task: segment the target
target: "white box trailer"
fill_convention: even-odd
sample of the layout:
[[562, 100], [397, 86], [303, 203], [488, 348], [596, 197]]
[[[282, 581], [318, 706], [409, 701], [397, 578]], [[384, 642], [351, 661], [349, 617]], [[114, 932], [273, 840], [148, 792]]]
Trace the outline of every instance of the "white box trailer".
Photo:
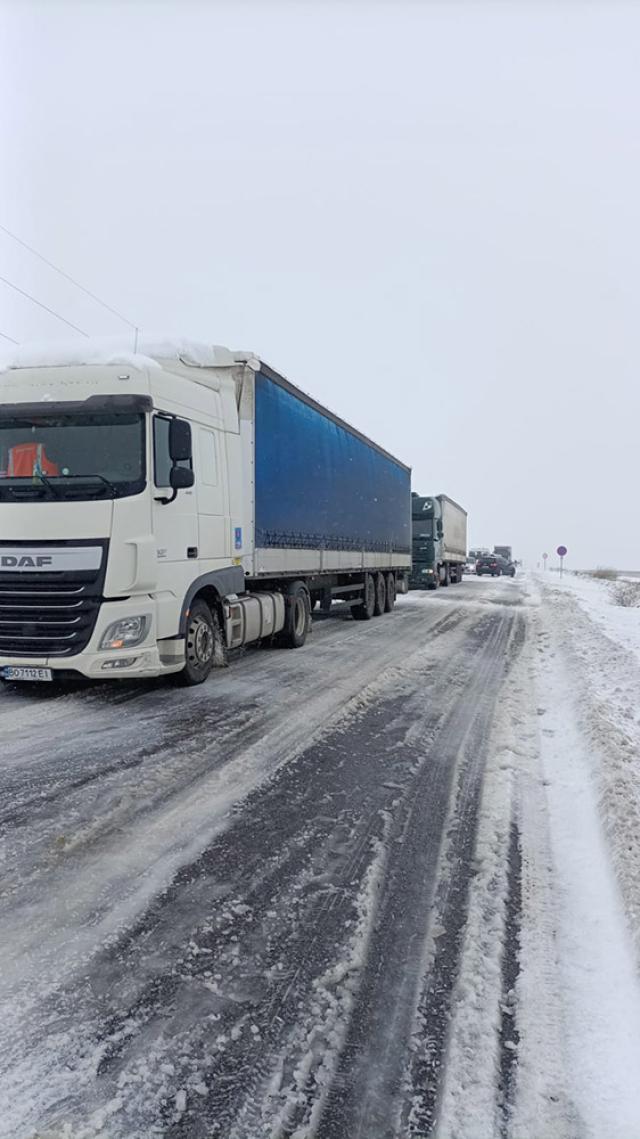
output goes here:
[[438, 495], [438, 500], [441, 506], [442, 532], [442, 560], [453, 566], [462, 564], [466, 561], [467, 553], [467, 512], [451, 499], [444, 495]]

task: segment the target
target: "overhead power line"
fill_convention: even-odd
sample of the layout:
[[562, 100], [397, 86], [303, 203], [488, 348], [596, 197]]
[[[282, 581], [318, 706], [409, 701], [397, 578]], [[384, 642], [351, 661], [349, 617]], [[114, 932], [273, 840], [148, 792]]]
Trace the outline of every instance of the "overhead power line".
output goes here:
[[2, 332], [0, 332], [0, 337], [9, 341], [16, 345], [19, 345], [19, 342], [12, 337]]
[[0, 230], [7, 235], [54, 271], [67, 280], [98, 304], [125, 323], [137, 333], [139, 327], [129, 320], [116, 310], [107, 304], [100, 298], [81, 284], [67, 273], [45, 257], [3, 225], [0, 224]]
[[4, 277], [0, 275], [0, 281], [37, 305], [85, 337], [89, 338], [87, 333], [52, 309]]

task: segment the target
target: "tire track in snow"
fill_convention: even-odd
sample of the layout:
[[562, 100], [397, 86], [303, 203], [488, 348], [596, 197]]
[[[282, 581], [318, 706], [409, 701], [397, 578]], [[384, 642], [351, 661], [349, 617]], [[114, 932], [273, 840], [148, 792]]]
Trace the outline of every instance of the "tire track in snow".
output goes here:
[[[310, 701], [303, 674], [315, 675], [313, 657], [306, 656], [297, 670], [294, 665], [279, 667], [283, 654], [253, 653], [245, 687], [234, 675], [213, 677], [214, 698], [204, 689], [186, 693], [168, 688], [165, 698], [159, 690], [147, 695], [143, 732], [128, 719], [104, 711], [89, 735], [83, 731], [80, 716], [78, 734], [43, 738], [30, 770], [22, 762], [15, 771], [0, 772], [0, 788], [6, 804], [2, 840], [4, 871], [1, 896], [7, 898], [30, 882], [72, 873], [79, 857], [101, 847], [108, 854], [110, 840], [122, 841], [123, 830], [141, 826], [146, 817], [153, 818], [243, 755], [282, 728], [281, 749], [289, 737], [296, 739], [296, 704], [308, 707], [309, 732], [321, 725], [324, 714], [340, 713], [359, 688], [347, 656], [333, 669], [333, 692]], [[443, 615], [426, 610], [425, 629], [432, 637], [441, 635], [464, 618], [463, 612]], [[256, 672], [264, 685], [272, 674], [280, 686], [276, 695], [257, 693], [250, 682]], [[360, 666], [363, 684], [386, 664], [384, 660]], [[345, 635], [337, 638], [349, 649], [358, 649], [347, 623]], [[325, 655], [331, 657], [334, 637], [329, 640]], [[412, 630], [415, 647], [423, 632]], [[396, 650], [385, 645], [385, 656], [394, 656]], [[50, 767], [43, 778], [43, 765], [48, 759]], [[185, 721], [182, 705], [189, 711]]]
[[[194, 1105], [190, 1094], [185, 1110], [176, 1119], [176, 1085], [188, 1085], [189, 1073], [182, 1070], [159, 1098], [159, 1124], [170, 1139], [216, 1135], [244, 1139], [261, 1134], [284, 1138], [312, 1126], [317, 1136], [393, 1134], [379, 1114], [392, 1112], [394, 1129], [399, 1108], [398, 1089], [410, 1042], [428, 917], [424, 894], [435, 887], [461, 736], [471, 732], [479, 713], [490, 716], [510, 620], [492, 613], [469, 633], [437, 678], [425, 676], [432, 700], [428, 702], [414, 665], [409, 694], [367, 707], [358, 721], [345, 726], [343, 741], [331, 735], [305, 753], [297, 765], [309, 806], [317, 802], [330, 777], [356, 769], [359, 825], [347, 821], [353, 837], [346, 863], [332, 867], [329, 896], [317, 893], [318, 859], [329, 834], [316, 826], [299, 847], [291, 841], [282, 808], [292, 795], [290, 768], [277, 792], [277, 850], [287, 849], [285, 867], [276, 856], [270, 889], [262, 876], [240, 903], [251, 908], [253, 931], [243, 913], [217, 940], [198, 934], [198, 963], [222, 963], [225, 995], [216, 1023], [220, 1051], [210, 1064], [207, 1033], [198, 1043], [189, 1035], [187, 1053], [204, 1080]], [[362, 882], [378, 857], [381, 900], [372, 897], [364, 961], [346, 973], [347, 991], [341, 993], [343, 1024], [333, 1023], [323, 1038], [322, 997], [315, 988], [343, 956], [346, 931], [356, 923]], [[127, 1017], [109, 1027], [117, 1044], [102, 1072], [121, 1079], [126, 1052], [151, 1049], [165, 1009], [172, 1022], [185, 977], [173, 972], [164, 991], [153, 984], [144, 1009], [127, 1010]], [[359, 1085], [359, 1075], [379, 1050], [380, 1033], [388, 1033], [390, 1021], [396, 1029], [392, 1049], [384, 1056], [383, 1091], [374, 1104]], [[265, 853], [255, 821], [246, 807], [241, 816], [246, 843]], [[336, 1058], [336, 1040], [350, 1023], [325, 1111], [318, 1117]], [[287, 970], [261, 994], [251, 988], [285, 961]], [[387, 788], [379, 777], [387, 770], [395, 735], [399, 757]], [[281, 929], [283, 904], [294, 914], [296, 893], [303, 899], [298, 914]], [[165, 1056], [185, 1048], [185, 1040], [165, 1027], [173, 1041]], [[294, 831], [306, 813], [293, 795]], [[143, 1134], [146, 1123], [129, 1119], [127, 1134]], [[399, 937], [407, 940], [403, 958], [391, 951]], [[320, 1022], [309, 1016], [309, 1002], [321, 1005]], [[241, 979], [234, 1002], [227, 999], [239, 971]], [[264, 801], [256, 804], [261, 821], [270, 815]], [[276, 904], [276, 928], [264, 907]], [[254, 883], [255, 866], [246, 865], [247, 880]], [[131, 1035], [132, 1015], [144, 1014]], [[239, 945], [239, 955], [224, 956], [230, 946]], [[317, 861], [309, 879], [308, 857]], [[266, 945], [266, 955], [256, 958], [260, 945]], [[221, 849], [211, 851], [219, 867]]]
[[502, 1001], [499, 1034], [500, 1053], [499, 1104], [501, 1139], [509, 1139], [511, 1117], [513, 1108], [520, 1036], [517, 1019], [516, 1002], [516, 989], [519, 973], [520, 931], [522, 912], [522, 857], [520, 833], [517, 821], [513, 819], [510, 829], [507, 878], [508, 886], [505, 919], [504, 944], [502, 963]]
[[441, 1075], [445, 1067], [452, 996], [460, 965], [460, 956], [467, 918], [469, 889], [476, 846], [476, 832], [483, 777], [495, 703], [506, 670], [522, 647], [526, 631], [522, 616], [514, 613], [511, 618], [505, 617], [494, 631], [493, 653], [488, 654], [487, 668], [480, 676], [474, 693], [476, 705], [465, 726], [458, 723], [452, 730], [451, 743], [459, 738], [461, 752], [458, 779], [447, 832], [444, 838], [439, 879], [431, 920], [435, 934], [428, 944], [424, 978], [417, 1004], [412, 1056], [407, 1072], [402, 1119], [408, 1136], [424, 1137], [436, 1134], [441, 1086]]
[[[418, 785], [399, 848], [387, 872], [376, 926], [347, 1040], [317, 1133], [317, 1139], [331, 1139], [336, 1135], [393, 1139], [401, 1133], [427, 1134], [436, 1098], [446, 1032], [449, 997], [457, 966], [460, 933], [464, 924], [469, 864], [473, 855], [475, 821], [486, 737], [504, 663], [503, 653], [512, 622], [500, 613], [477, 624], [475, 671], [462, 696], [450, 709], [436, 740], [437, 779], [426, 778]], [[420, 1000], [419, 993], [424, 970], [428, 969], [425, 995]], [[407, 1057], [413, 1053], [414, 1059], [406, 1079]], [[413, 1106], [411, 1126], [407, 1121], [408, 1107]], [[425, 957], [430, 948], [434, 958], [427, 964]]]
[[[29, 1039], [29, 1033], [25, 1033], [23, 1024], [19, 1026], [18, 1035], [12, 1034], [9, 1028], [9, 1037], [5, 1039], [7, 1044], [11, 1039], [11, 1047], [12, 1059], [18, 1059], [18, 1055], [21, 1051], [26, 1059], [30, 1048], [37, 1047], [39, 1037], [46, 1033], [46, 1026], [66, 1024], [72, 1038], [78, 1027], [77, 1037], [81, 1038], [84, 1030], [78, 1024], [79, 1010], [85, 997], [94, 1002], [94, 1011], [97, 1003], [97, 1011], [98, 1021], [108, 1022], [108, 1015], [104, 1006], [105, 1002], [103, 994], [91, 992], [91, 982], [86, 980], [79, 983], [71, 996], [67, 990], [61, 992], [61, 1004], [56, 1005], [56, 1000], [40, 1006], [41, 1017], [37, 1018], [33, 1028], [36, 1039]], [[382, 633], [369, 637], [370, 643], [382, 642], [383, 655], [378, 657], [378, 671], [382, 670], [380, 674], [380, 684], [390, 686], [394, 690], [393, 686], [398, 683], [397, 676], [397, 670], [392, 669], [385, 672], [385, 664], [399, 655], [400, 650], [406, 655], [421, 651], [420, 642], [425, 640], [425, 636], [431, 638], [429, 644], [435, 644], [439, 632], [447, 631], [451, 635], [455, 635], [455, 626], [465, 624], [465, 615], [462, 610], [455, 614], [449, 614], [439, 619], [440, 615], [430, 610], [425, 613], [425, 619], [418, 628], [414, 619], [411, 625], [411, 636], [405, 637], [401, 645], [387, 643]], [[82, 1064], [87, 1058], [87, 1050], [91, 1047], [87, 1042], [89, 1038], [84, 1036], [84, 1044], [78, 1044], [79, 1051], [74, 1052], [74, 1046], [72, 1042], [69, 1069], [72, 1083], [77, 1082], [73, 1076], [74, 1064]], [[188, 907], [188, 883], [178, 875], [176, 899], [178, 913], [183, 903]], [[344, 704], [346, 692], [340, 683], [336, 683], [335, 693], [328, 693], [331, 698], [331, 706], [339, 710]], [[173, 933], [169, 940], [177, 940], [180, 944], [185, 937], [184, 929], [179, 920], [176, 924], [176, 910], [171, 913], [170, 922], [173, 926]], [[139, 929], [137, 935], [143, 948], [143, 959], [148, 951], [149, 931], [145, 929]], [[299, 699], [308, 709], [310, 702], [309, 692], [305, 688], [304, 681], [300, 684]], [[315, 697], [310, 698], [323, 708], [329, 699], [325, 692], [320, 700]], [[149, 972], [146, 961], [142, 965], [140, 977], [143, 984]], [[70, 1005], [75, 1011], [72, 1019], [72, 1025], [67, 1024], [69, 1018], [65, 1010]], [[115, 972], [122, 966], [122, 962], [127, 960], [127, 952], [124, 948], [120, 961], [120, 966], [116, 965]], [[343, 673], [347, 672], [350, 666], [348, 660], [341, 662]], [[376, 670], [373, 660], [368, 662], [369, 673]], [[351, 679], [352, 686], [351, 693], [357, 688], [357, 680]], [[334, 676], [340, 673], [340, 668], [333, 667]], [[127, 968], [123, 971], [129, 977], [131, 969]], [[281, 844], [282, 836], [277, 833], [276, 838]], [[362, 667], [362, 661], [360, 660], [361, 674], [367, 672]], [[17, 1071], [15, 1076], [19, 1086], [20, 1077]], [[316, 836], [311, 836], [311, 850]], [[208, 903], [210, 909], [212, 898], [209, 894]], [[256, 876], [256, 881], [261, 881], [259, 872]], [[305, 726], [302, 722], [300, 730], [305, 731]], [[214, 868], [216, 873], [220, 870], [217, 864]], [[290, 710], [291, 704], [288, 699], [286, 703]], [[29, 1075], [33, 1083], [33, 1070]], [[363, 849], [368, 849], [366, 841]], [[348, 891], [345, 885], [345, 896]], [[274, 671], [271, 667], [267, 672]], [[81, 851], [77, 854], [79, 860]], [[235, 936], [229, 932], [229, 937]], [[328, 848], [331, 850], [331, 841]], [[14, 1051], [17, 1042], [18, 1048]], [[49, 1064], [52, 1057], [49, 1055]], [[97, 976], [94, 972], [93, 979]], [[238, 825], [242, 828], [242, 822]], [[58, 1065], [58, 1076], [60, 1066]], [[62, 1081], [63, 1085], [66, 1077]], [[386, 756], [386, 747], [384, 754]]]

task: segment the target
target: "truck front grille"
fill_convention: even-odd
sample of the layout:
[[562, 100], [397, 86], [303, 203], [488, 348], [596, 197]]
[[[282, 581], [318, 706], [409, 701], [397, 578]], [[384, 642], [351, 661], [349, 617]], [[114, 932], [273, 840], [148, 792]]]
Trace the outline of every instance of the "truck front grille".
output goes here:
[[[14, 572], [0, 574], [0, 657], [70, 657], [85, 649], [92, 636], [101, 602], [106, 568], [106, 541], [89, 543], [103, 546], [101, 569], [67, 572]], [[38, 549], [46, 549], [48, 545], [61, 545], [57, 543], [38, 543]], [[82, 546], [82, 542], [68, 542], [69, 546]]]
[[3, 580], [0, 584], [0, 656], [70, 656], [85, 648], [92, 635], [101, 599], [92, 588], [93, 583], [79, 584], [10, 583]]

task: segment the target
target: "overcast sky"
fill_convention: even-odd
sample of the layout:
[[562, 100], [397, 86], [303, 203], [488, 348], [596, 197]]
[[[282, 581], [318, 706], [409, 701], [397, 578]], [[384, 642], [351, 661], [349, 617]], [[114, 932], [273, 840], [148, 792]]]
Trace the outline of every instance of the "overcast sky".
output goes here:
[[[251, 350], [414, 467], [414, 488], [424, 494], [444, 491], [469, 509], [470, 544], [508, 543], [531, 564], [564, 541], [571, 565], [640, 568], [638, 512], [640, 195], [640, 4], [570, 0], [484, 2], [211, 2], [67, 3], [0, 0], [0, 119], [2, 158], [0, 221], [145, 329], [178, 333]], [[124, 327], [0, 233], [0, 272], [89, 333], [113, 333]], [[20, 341], [70, 336], [66, 326], [0, 284], [0, 331]]]

